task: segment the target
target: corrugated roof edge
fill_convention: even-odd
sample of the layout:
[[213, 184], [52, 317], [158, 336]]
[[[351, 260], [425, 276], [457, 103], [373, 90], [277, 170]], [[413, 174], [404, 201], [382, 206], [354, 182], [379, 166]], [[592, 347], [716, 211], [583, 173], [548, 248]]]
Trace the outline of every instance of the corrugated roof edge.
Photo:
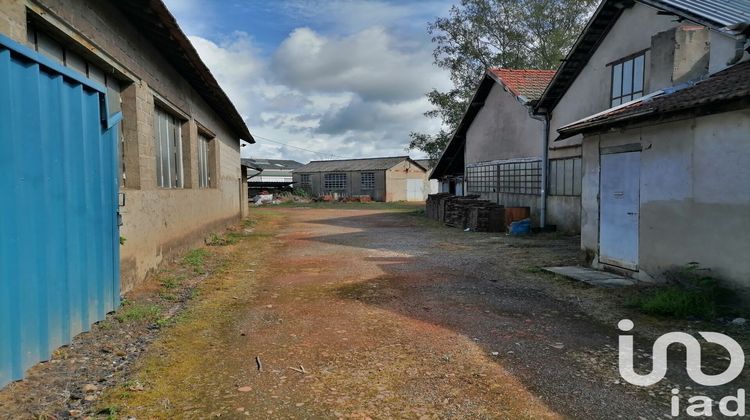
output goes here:
[[[411, 158], [407, 155], [403, 156], [376, 157], [368, 158], [361, 158], [343, 159], [321, 160], [312, 160], [307, 163], [301, 167], [293, 169], [295, 171], [304, 172], [305, 167], [313, 163], [334, 162], [366, 161], [379, 160], [385, 160], [396, 159], [407, 160], [411, 162], [426, 171], [429, 171], [429, 169], [425, 167], [414, 159]], [[392, 167], [399, 163], [396, 163], [390, 167]]]
[[[162, 0], [149, 0], [149, 4], [161, 21], [169, 31], [178, 45], [185, 53], [187, 58], [196, 69], [203, 80], [219, 97], [230, 112], [229, 121], [231, 127], [236, 130], [241, 139], [249, 143], [256, 143], [243, 119], [233, 103], [221, 87], [209, 69], [202, 60], [192, 44], [179, 26], [175, 18], [171, 13]], [[226, 119], [226, 115], [221, 115], [225, 110], [218, 109], [220, 116]]]

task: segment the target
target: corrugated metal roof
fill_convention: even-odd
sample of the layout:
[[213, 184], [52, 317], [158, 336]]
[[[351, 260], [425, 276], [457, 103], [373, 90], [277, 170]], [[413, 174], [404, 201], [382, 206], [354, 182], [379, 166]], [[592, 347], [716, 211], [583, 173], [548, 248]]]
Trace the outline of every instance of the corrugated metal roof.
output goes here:
[[695, 19], [708, 21], [718, 27], [725, 27], [738, 23], [750, 21], [750, 0], [645, 0], [642, 2], [661, 8], [668, 9], [686, 17]]
[[399, 156], [397, 157], [367, 158], [359, 159], [338, 160], [312, 161], [308, 164], [294, 170], [295, 173], [326, 172], [347, 171], [363, 171], [386, 170], [406, 160], [421, 166], [407, 156]]
[[703, 81], [690, 85], [658, 91], [639, 100], [610, 109], [575, 122], [563, 127], [558, 130], [563, 138], [587, 131], [596, 131], [617, 124], [626, 124], [638, 120], [667, 117], [680, 112], [685, 112], [700, 107], [709, 107], [707, 112], [716, 112], [722, 109], [716, 105], [745, 100], [750, 97], [750, 62], [743, 62], [720, 72]]
[[264, 170], [288, 171], [303, 166], [302, 163], [292, 160], [271, 159], [255, 158], [241, 158], [242, 165], [253, 168], [260, 168]]
[[416, 162], [420, 165], [426, 169], [430, 169], [434, 166], [433, 164], [434, 162], [430, 159], [415, 159]]
[[255, 141], [241, 116], [232, 102], [207, 67], [162, 0], [121, 0], [112, 3], [122, 11], [134, 27], [138, 28], [140, 34], [157, 48], [167, 60], [189, 83], [216, 112], [236, 133], [241, 139], [251, 143]]

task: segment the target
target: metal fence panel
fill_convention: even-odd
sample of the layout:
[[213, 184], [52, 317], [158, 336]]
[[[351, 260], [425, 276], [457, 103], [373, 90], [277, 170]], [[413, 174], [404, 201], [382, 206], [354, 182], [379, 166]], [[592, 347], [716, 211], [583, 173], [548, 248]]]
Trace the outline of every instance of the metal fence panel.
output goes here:
[[117, 131], [108, 115], [104, 87], [0, 35], [0, 194], [2, 201], [0, 208], [0, 386], [22, 378], [27, 368], [49, 358], [54, 349], [69, 342], [76, 334], [88, 330], [91, 324], [102, 319], [119, 304], [119, 230], [117, 224]]

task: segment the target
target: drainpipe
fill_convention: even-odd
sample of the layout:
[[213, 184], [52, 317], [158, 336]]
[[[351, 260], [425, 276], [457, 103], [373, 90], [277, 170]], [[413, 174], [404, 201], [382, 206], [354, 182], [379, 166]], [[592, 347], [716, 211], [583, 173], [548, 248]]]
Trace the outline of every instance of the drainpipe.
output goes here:
[[550, 127], [549, 115], [546, 111], [541, 115], [535, 115], [532, 105], [527, 107], [530, 118], [543, 122], [544, 126], [543, 134], [541, 143], [542, 147], [542, 174], [540, 194], [540, 227], [542, 228], [546, 227], [546, 218], [547, 196], [546, 188], [548, 175], [548, 142]]

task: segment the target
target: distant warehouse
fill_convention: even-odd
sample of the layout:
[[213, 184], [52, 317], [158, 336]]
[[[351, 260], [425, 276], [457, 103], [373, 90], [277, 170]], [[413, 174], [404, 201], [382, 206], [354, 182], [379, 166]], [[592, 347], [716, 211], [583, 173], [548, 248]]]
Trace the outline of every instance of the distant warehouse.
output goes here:
[[335, 195], [345, 197], [366, 195], [377, 201], [425, 201], [427, 190], [427, 169], [407, 156], [392, 157], [340, 160], [312, 161], [308, 164], [293, 170], [294, 186], [306, 189], [312, 196]]

